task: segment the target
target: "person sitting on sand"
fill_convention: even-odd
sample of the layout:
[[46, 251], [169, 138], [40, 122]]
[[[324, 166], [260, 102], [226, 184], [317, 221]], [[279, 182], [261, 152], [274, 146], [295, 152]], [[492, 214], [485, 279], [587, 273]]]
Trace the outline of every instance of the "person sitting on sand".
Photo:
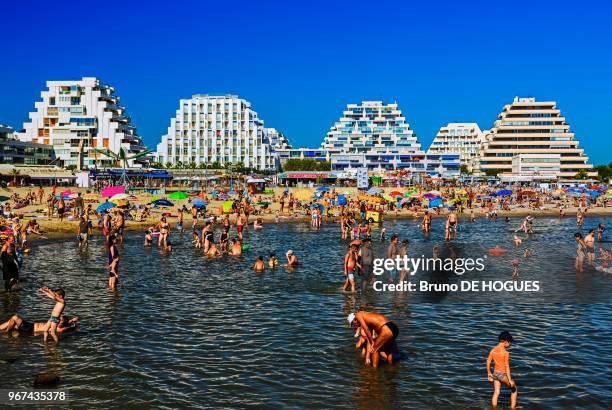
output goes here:
[[[9, 332], [14, 330], [22, 334], [42, 334], [45, 330], [46, 325], [47, 327], [47, 322], [30, 322], [17, 315], [13, 315], [9, 320], [1, 324], [0, 325], [0, 331]], [[79, 319], [78, 315], [69, 319], [66, 316], [62, 315], [55, 331], [59, 334], [68, 332], [76, 329], [76, 325]]]
[[298, 259], [297, 257], [292, 250], [288, 250], [286, 254], [288, 264], [287, 262], [287, 265], [290, 267], [294, 267], [298, 265]]
[[347, 318], [348, 323], [361, 331], [363, 337], [362, 341], [366, 343], [366, 351], [365, 364], [371, 364], [377, 369], [380, 356], [390, 364], [399, 357], [398, 350], [395, 341], [399, 333], [399, 328], [390, 320], [385, 316], [379, 313], [375, 312], [358, 311], [358, 312], [349, 314]]
[[55, 291], [50, 290], [48, 287], [43, 287], [39, 290], [48, 297], [56, 302], [52, 310], [51, 315], [49, 319], [46, 323], [43, 329], [44, 335], [44, 342], [46, 343], [48, 339], [48, 335], [50, 334], [56, 343], [60, 341], [56, 331], [65, 306], [65, 294], [64, 290], [60, 288]]
[[[511, 391], [511, 408], [516, 408], [516, 405], [518, 393], [516, 384], [512, 378], [510, 370], [509, 357], [508, 349], [513, 341], [513, 339], [509, 332], [503, 330], [498, 337], [498, 344], [490, 352], [486, 362], [487, 377], [489, 381], [494, 383], [494, 392], [492, 398], [492, 406], [496, 408], [500, 392], [502, 383], [509, 387]], [[491, 362], [495, 363], [494, 364], [493, 374], [491, 371]]]
[[265, 270], [265, 265], [264, 261], [263, 256], [258, 256], [258, 257], [253, 266], [253, 269], [258, 272], [261, 272]]

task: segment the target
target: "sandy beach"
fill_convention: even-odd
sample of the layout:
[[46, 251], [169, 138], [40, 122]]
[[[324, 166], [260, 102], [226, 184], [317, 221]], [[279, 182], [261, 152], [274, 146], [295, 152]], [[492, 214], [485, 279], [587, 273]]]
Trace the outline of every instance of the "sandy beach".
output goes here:
[[[72, 217], [69, 212], [61, 223], [56, 215], [50, 220], [47, 216], [47, 206], [44, 198], [42, 203], [32, 204], [14, 211], [18, 216], [25, 220], [35, 218], [47, 238], [67, 237], [77, 233], [77, 220]], [[252, 202], [256, 203], [262, 201], [271, 203], [259, 216], [266, 223], [275, 222], [278, 213], [278, 223], [302, 222], [310, 218], [303, 211], [287, 212], [280, 213], [280, 207], [278, 200], [282, 195], [284, 188], [276, 187], [273, 194], [256, 194], [252, 196]], [[190, 208], [189, 198], [180, 200], [170, 200], [175, 206], [151, 209], [151, 216], [143, 221], [127, 220], [126, 231], [143, 231], [147, 228], [157, 224], [164, 213], [169, 214], [168, 221], [172, 226], [176, 224], [176, 210], [184, 205]], [[519, 218], [531, 213], [536, 216], [547, 217], [559, 217], [559, 209], [556, 203], [546, 203], [542, 209], [537, 210], [531, 209], [525, 206], [513, 205], [509, 211], [498, 210], [498, 215], [502, 217]], [[179, 188], [170, 188], [163, 194], [135, 193], [136, 199], [130, 202], [136, 205], [148, 205], [153, 198], [166, 198], [170, 194], [179, 190]], [[415, 212], [404, 209], [394, 211], [386, 211], [383, 219], [406, 218], [419, 217], [423, 212]], [[22, 198], [29, 191], [35, 192], [36, 188], [22, 187], [15, 188], [0, 188], [0, 196], [10, 196], [17, 192]], [[209, 204], [207, 208], [207, 216], [221, 215], [223, 201], [214, 200], [208, 195]], [[612, 216], [612, 207], [590, 207], [586, 216]], [[357, 187], [340, 187], [335, 189], [342, 193], [349, 199], [357, 199], [358, 195]], [[471, 209], [476, 217], [482, 217], [486, 216], [486, 210], [477, 203]], [[85, 203], [91, 205], [94, 210], [107, 199], [96, 195], [98, 200]], [[577, 207], [566, 207], [565, 212], [566, 216], [576, 216]], [[83, 188], [69, 187], [72, 192], [80, 192], [84, 195], [93, 191]], [[327, 221], [339, 219], [337, 210], [332, 209]], [[316, 188], [289, 188], [289, 192], [309, 190], [314, 194]], [[442, 217], [449, 213], [445, 207], [439, 215], [433, 214], [434, 217]], [[386, 194], [399, 189], [388, 187], [383, 188]], [[191, 227], [191, 218], [186, 215], [185, 218], [187, 227]], [[470, 210], [466, 208], [460, 217], [468, 217]], [[45, 199], [52, 189], [48, 186], [45, 190]], [[98, 231], [97, 221], [93, 220], [94, 229]], [[58, 187], [57, 192], [61, 192], [69, 188]], [[31, 238], [36, 241], [40, 238]]]

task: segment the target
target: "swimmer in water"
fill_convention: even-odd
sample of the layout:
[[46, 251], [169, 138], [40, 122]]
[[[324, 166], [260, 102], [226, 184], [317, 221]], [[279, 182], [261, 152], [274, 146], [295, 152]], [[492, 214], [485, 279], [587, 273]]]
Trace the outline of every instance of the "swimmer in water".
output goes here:
[[257, 272], [263, 272], [265, 269], [265, 265], [264, 261], [263, 256], [258, 256], [258, 257], [253, 266], [253, 270], [254, 270]]
[[286, 254], [287, 260], [287, 266], [292, 267], [294, 267], [298, 265], [298, 259], [297, 257], [292, 250], [288, 250]]
[[254, 221], [253, 227], [256, 231], [257, 230], [263, 229], [263, 220], [262, 218], [258, 218]]
[[577, 251], [575, 261], [575, 268], [577, 272], [582, 273], [584, 268], [583, 267], [584, 261], [586, 257], [586, 246], [583, 239], [581, 234], [578, 231], [574, 236], [575, 240], [577, 244]]
[[603, 224], [599, 223], [597, 229], [597, 241], [601, 242], [602, 240], [602, 235], [605, 229]]
[[201, 248], [201, 242], [199, 234], [198, 235], [197, 230], [193, 230], [192, 233], [192, 243], [193, 243], [195, 248], [197, 249]]
[[229, 253], [234, 256], [241, 256], [242, 254], [242, 244], [239, 238], [235, 238], [231, 245], [231, 247]]
[[50, 334], [55, 342], [59, 342], [59, 338], [57, 334], [57, 328], [61, 317], [65, 307], [65, 293], [63, 289], [58, 289], [55, 291], [50, 290], [48, 287], [43, 287], [39, 289], [41, 292], [51, 299], [55, 301], [55, 304], [52, 310], [51, 315], [49, 319], [46, 323], [42, 331], [44, 332], [44, 342], [46, 343], [48, 339], [48, 335]]
[[272, 253], [269, 258], [268, 262], [268, 266], [271, 268], [274, 268], [278, 266], [278, 260], [274, 253]]
[[455, 212], [451, 211], [452, 212], [448, 215], [446, 224], [445, 229], [445, 240], [450, 240], [453, 233], [456, 233], [457, 229], [457, 216]]
[[211, 243], [207, 251], [206, 252], [206, 256], [208, 257], [215, 258], [222, 255], [221, 254], [221, 253], [214, 242], [212, 243]]
[[117, 239], [115, 235], [110, 235], [108, 241], [108, 257], [109, 277], [108, 284], [109, 288], [115, 290], [116, 288], [119, 276], [118, 273], [118, 265], [120, 260], [120, 256], [118, 248], [116, 243]]
[[374, 312], [357, 311], [359, 312], [349, 314], [347, 320], [350, 324], [362, 332], [363, 336], [363, 340], [366, 344], [366, 351], [365, 364], [372, 364], [374, 368], [378, 368], [379, 359], [381, 358], [391, 364], [399, 357], [397, 346], [395, 342], [399, 332], [399, 328], [390, 320], [384, 315]]
[[153, 236], [152, 237], [153, 229], [154, 228], [150, 228], [145, 232], [144, 245], [145, 246], [152, 246]]
[[526, 248], [525, 247], [523, 254], [524, 258], [529, 258], [527, 257], [531, 256], [531, 252], [530, 249]]
[[165, 253], [166, 252], [172, 252], [173, 248], [173, 246], [171, 242], [169, 241], [168, 240], [164, 248]]
[[595, 260], [595, 250], [594, 246], [595, 242], [595, 234], [593, 229], [589, 229], [589, 230], [588, 234], [584, 237], [584, 243], [586, 247], [586, 254], [588, 263], [592, 266], [594, 266]]
[[[509, 332], [503, 330], [498, 338], [498, 344], [490, 352], [486, 364], [487, 375], [488, 381], [494, 383], [494, 392], [492, 398], [492, 406], [496, 408], [501, 389], [502, 383], [509, 387], [511, 391], [511, 408], [516, 408], [517, 399], [518, 393], [516, 384], [512, 378], [510, 370], [509, 355], [507, 350], [511, 345], [513, 339]], [[492, 361], [494, 364], [493, 372], [491, 372], [491, 365]]]
[[516, 246], [518, 246], [522, 244], [522, 239], [520, 238], [516, 235], [514, 235], [514, 239], [513, 241]]
[[513, 259], [512, 262], [513, 269], [512, 273], [512, 277], [514, 278], [518, 277], [519, 273], [519, 263], [520, 263], [518, 259]]
[[380, 232], [379, 241], [381, 241], [381, 242], [385, 240], [386, 234], [386, 228], [382, 228]]
[[500, 256], [504, 255], [507, 251], [507, 250], [503, 248], [499, 245], [497, 245], [493, 248], [489, 249], [489, 254], [493, 256]]

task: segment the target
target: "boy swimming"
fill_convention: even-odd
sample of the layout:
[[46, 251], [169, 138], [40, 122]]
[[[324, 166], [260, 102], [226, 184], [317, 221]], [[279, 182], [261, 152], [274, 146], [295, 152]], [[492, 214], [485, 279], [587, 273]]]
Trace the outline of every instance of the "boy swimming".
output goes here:
[[[511, 391], [511, 408], [516, 408], [516, 405], [518, 393], [516, 384], [512, 378], [510, 370], [509, 357], [508, 349], [513, 341], [512, 337], [508, 331], [502, 331], [498, 338], [498, 345], [491, 350], [487, 359], [486, 365], [488, 380], [494, 382], [494, 392], [492, 398], [492, 405], [496, 408], [501, 389], [502, 383], [508, 386]], [[491, 373], [491, 362], [494, 363], [493, 373]]]

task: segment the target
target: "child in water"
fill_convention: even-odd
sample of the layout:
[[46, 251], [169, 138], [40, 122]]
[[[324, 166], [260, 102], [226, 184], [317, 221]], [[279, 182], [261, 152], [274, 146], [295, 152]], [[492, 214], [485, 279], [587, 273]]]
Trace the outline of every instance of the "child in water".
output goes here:
[[[509, 387], [511, 391], [511, 408], [516, 408], [516, 405], [518, 393], [516, 384], [512, 378], [510, 370], [508, 349], [513, 341], [512, 337], [508, 331], [502, 331], [498, 338], [498, 345], [491, 350], [487, 359], [486, 365], [488, 380], [494, 383], [494, 392], [492, 398], [492, 405], [496, 408], [501, 389], [502, 383]], [[491, 362], [495, 363], [493, 373], [491, 373]]]
[[264, 261], [262, 256], [258, 256], [258, 257], [254, 265], [253, 264], [253, 269], [258, 272], [260, 272], [264, 271], [265, 267]]
[[268, 262], [268, 266], [271, 268], [273, 268], [277, 267], [279, 262], [274, 253], [272, 253], [269, 258]]

